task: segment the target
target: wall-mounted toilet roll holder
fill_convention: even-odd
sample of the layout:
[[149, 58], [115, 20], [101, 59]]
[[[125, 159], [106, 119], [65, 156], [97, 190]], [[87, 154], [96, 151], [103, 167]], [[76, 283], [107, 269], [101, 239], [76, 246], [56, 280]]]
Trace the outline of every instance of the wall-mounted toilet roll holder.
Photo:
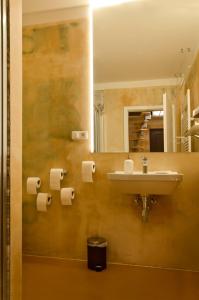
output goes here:
[[82, 181], [88, 183], [93, 183], [93, 174], [95, 173], [96, 169], [96, 165], [94, 161], [82, 161]]
[[64, 187], [66, 188], [62, 188], [60, 193], [60, 197], [61, 203], [63, 206], [71, 206], [72, 204], [72, 202], [75, 198], [75, 189], [71, 187]]
[[32, 194], [33, 195], [37, 194], [39, 189], [40, 189], [41, 185], [41, 181], [40, 177], [28, 177], [27, 180], [26, 186], [27, 192], [28, 194]]
[[61, 168], [53, 168], [51, 169], [50, 170], [50, 189], [53, 190], [60, 190], [61, 186], [61, 180], [62, 182], [64, 178], [65, 177], [63, 176], [67, 174], [67, 171], [65, 169]]
[[37, 196], [36, 203], [36, 207], [38, 212], [47, 212], [48, 208], [48, 206], [49, 208], [52, 202], [52, 195], [49, 193], [38, 193]]
[[48, 194], [48, 204], [51, 204], [52, 199], [52, 195], [50, 194]]
[[67, 169], [66, 171], [64, 168], [63, 173], [64, 176], [67, 175]]

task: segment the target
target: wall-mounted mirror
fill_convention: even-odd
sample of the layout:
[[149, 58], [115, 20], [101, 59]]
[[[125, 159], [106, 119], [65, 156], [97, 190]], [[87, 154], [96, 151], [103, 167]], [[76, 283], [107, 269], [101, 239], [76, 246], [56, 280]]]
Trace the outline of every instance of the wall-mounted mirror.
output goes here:
[[199, 111], [199, 57], [198, 53], [199, 37], [199, 0], [123, 0], [120, 4], [107, 6], [103, 8], [103, 0], [100, 7], [93, 8], [94, 77], [94, 116], [95, 152], [194, 152], [199, 151]]

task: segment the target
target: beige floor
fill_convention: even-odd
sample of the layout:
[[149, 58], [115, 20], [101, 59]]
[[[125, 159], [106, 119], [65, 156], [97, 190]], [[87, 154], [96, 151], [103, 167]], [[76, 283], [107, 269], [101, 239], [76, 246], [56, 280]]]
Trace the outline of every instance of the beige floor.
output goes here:
[[33, 257], [25, 257], [23, 265], [23, 300], [113, 300], [175, 300], [199, 300], [199, 273], [195, 273], [182, 271], [175, 271], [156, 269], [135, 267], [119, 265], [110, 265], [106, 271], [98, 273], [87, 270], [85, 262], [68, 261], [45, 259]]

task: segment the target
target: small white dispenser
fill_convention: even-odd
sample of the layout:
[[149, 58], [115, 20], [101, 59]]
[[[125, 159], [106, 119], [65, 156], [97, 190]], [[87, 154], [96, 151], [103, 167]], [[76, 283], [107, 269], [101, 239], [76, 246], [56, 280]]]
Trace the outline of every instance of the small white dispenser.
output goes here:
[[128, 174], [132, 174], [134, 170], [134, 163], [132, 159], [128, 159], [124, 161], [124, 173]]

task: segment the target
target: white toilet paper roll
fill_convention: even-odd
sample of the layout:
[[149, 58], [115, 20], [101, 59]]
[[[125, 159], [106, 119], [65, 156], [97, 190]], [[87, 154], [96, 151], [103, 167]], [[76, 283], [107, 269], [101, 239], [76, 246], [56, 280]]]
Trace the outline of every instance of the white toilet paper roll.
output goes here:
[[27, 193], [30, 194], [37, 194], [37, 190], [40, 188], [41, 184], [41, 179], [38, 177], [28, 177], [27, 180]]
[[38, 193], [37, 197], [37, 201], [36, 205], [37, 207], [37, 211], [44, 212], [48, 211], [47, 210], [47, 207], [51, 205], [52, 199], [51, 195], [47, 193]]
[[94, 174], [96, 169], [95, 165], [95, 162], [93, 161], [83, 161], [82, 164], [82, 178], [83, 182], [93, 182], [93, 172]]
[[75, 193], [74, 188], [62, 188], [61, 191], [61, 204], [64, 205], [72, 205], [72, 201], [75, 197]]
[[60, 190], [61, 186], [60, 184], [63, 179], [64, 175], [64, 170], [62, 169], [51, 169], [50, 172], [50, 189], [53, 190]]

